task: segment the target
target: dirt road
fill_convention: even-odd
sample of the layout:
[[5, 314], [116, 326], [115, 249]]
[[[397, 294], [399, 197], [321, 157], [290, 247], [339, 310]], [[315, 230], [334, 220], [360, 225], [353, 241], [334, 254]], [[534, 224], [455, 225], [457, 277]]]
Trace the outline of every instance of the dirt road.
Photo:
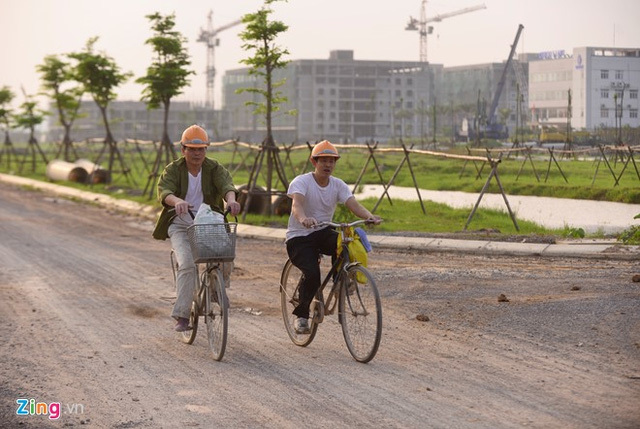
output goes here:
[[[370, 261], [382, 293], [384, 331], [379, 353], [370, 364], [359, 364], [348, 354], [335, 315], [327, 318], [314, 342], [307, 348], [294, 347], [284, 331], [279, 308], [278, 276], [286, 255], [282, 243], [240, 239], [232, 283], [229, 342], [223, 362], [212, 361], [203, 331], [191, 347], [180, 342], [169, 316], [173, 295], [169, 264], [169, 243], [152, 240], [149, 223], [96, 207], [53, 198], [0, 184], [0, 363], [0, 427], [34, 427], [88, 426], [104, 428], [203, 427], [241, 428], [284, 427], [518, 428], [638, 428], [640, 422], [640, 283], [631, 282], [634, 274], [640, 274], [639, 261], [486, 257], [454, 254], [428, 254], [373, 251]], [[30, 400], [54, 405], [46, 415], [18, 415], [19, 399]], [[49, 420], [60, 403], [59, 420]], [[415, 319], [418, 314], [429, 317], [427, 322]]]

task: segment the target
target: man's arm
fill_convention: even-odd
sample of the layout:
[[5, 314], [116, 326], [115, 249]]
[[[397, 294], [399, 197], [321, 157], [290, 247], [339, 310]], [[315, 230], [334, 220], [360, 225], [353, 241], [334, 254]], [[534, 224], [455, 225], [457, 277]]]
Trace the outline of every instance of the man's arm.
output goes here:
[[305, 199], [304, 195], [295, 192], [292, 196], [292, 206], [291, 215], [301, 224], [306, 228], [310, 228], [317, 224], [317, 220], [312, 217], [307, 217], [304, 209], [304, 205]]
[[230, 211], [231, 214], [235, 216], [239, 213], [241, 208], [239, 203], [236, 200], [236, 195], [235, 191], [228, 191], [225, 196], [225, 201], [227, 202], [227, 206]]
[[367, 209], [363, 206], [352, 196], [345, 202], [345, 206], [355, 215], [362, 219], [366, 220], [371, 221], [375, 224], [379, 224], [381, 221], [381, 217], [374, 215]]

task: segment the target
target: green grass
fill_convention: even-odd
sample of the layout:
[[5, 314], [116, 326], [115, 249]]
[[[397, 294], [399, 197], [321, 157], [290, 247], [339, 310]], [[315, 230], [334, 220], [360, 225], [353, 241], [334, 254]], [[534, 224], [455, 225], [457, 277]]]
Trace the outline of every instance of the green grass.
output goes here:
[[[568, 181], [565, 181], [556, 163], [549, 164], [549, 155], [541, 154], [533, 158], [533, 166], [522, 158], [505, 158], [498, 166], [498, 174], [506, 193], [510, 195], [530, 195], [607, 201], [640, 204], [640, 181], [632, 163], [628, 164], [617, 185], [613, 176], [604, 162], [580, 159], [557, 160]], [[419, 202], [393, 200], [393, 205], [384, 199], [376, 212], [386, 220], [377, 230], [389, 232], [408, 231], [440, 233], [463, 231], [471, 209], [454, 209], [442, 204], [425, 201], [426, 214], [423, 214]], [[475, 163], [424, 155], [412, 154], [409, 161], [420, 189], [480, 192], [491, 170], [488, 164]], [[130, 147], [122, 149], [124, 160], [131, 173], [128, 177], [122, 174], [120, 164], [116, 159], [112, 181], [109, 185], [101, 184], [88, 185], [71, 182], [60, 183], [68, 186], [152, 205], [159, 208], [152, 185], [155, 181], [149, 173], [156, 155], [153, 151], [139, 153]], [[561, 230], [549, 230], [533, 223], [517, 219], [521, 231], [517, 232], [507, 212], [483, 209], [478, 209], [467, 230], [498, 230], [505, 234], [523, 234], [577, 236], [580, 225], [569, 225]], [[401, 153], [376, 153], [375, 158], [381, 178], [371, 159], [359, 184], [387, 184], [404, 157]], [[247, 184], [251, 166], [257, 151], [240, 164], [245, 153], [211, 148], [207, 156], [216, 159], [232, 171], [236, 185]], [[349, 183], [355, 183], [363, 169], [368, 156], [363, 150], [341, 150], [341, 156], [334, 174]], [[308, 150], [291, 151], [288, 160], [284, 151], [279, 152], [289, 181], [297, 174], [312, 169], [307, 162]], [[248, 215], [244, 221], [253, 224], [285, 227], [287, 218]], [[25, 164], [20, 175], [46, 181], [45, 164], [39, 159], [33, 172], [30, 163]], [[394, 185], [413, 187], [414, 183], [406, 161], [395, 178]], [[79, 146], [79, 157], [96, 160], [98, 152], [86, 146]], [[17, 164], [7, 166], [7, 158], [0, 159], [0, 172], [17, 174]], [[257, 183], [264, 187], [266, 182], [266, 164], [265, 160]], [[623, 163], [610, 163], [617, 177], [622, 171]], [[500, 193], [496, 182], [493, 178], [487, 192]], [[371, 198], [362, 202], [370, 210], [377, 201]], [[53, 158], [53, 150], [42, 145], [49, 158]], [[283, 186], [274, 179], [274, 188], [283, 190]], [[103, 155], [101, 165], [106, 167], [106, 156]], [[480, 177], [475, 176], [481, 167]], [[454, 152], [463, 153], [459, 147]]]

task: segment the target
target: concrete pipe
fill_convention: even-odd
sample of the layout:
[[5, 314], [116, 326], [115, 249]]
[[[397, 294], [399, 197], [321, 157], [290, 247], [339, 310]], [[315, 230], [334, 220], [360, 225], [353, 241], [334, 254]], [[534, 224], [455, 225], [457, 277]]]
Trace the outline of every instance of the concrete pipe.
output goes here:
[[103, 183], [107, 183], [110, 181], [109, 172], [103, 168], [99, 165], [87, 159], [79, 159], [75, 161], [75, 164], [85, 169], [89, 174], [88, 178], [88, 182], [94, 184]]
[[290, 215], [291, 211], [292, 203], [292, 199], [285, 195], [274, 195], [272, 198], [272, 205], [273, 213], [278, 216], [286, 216]]
[[87, 170], [75, 164], [61, 160], [52, 160], [46, 166], [46, 177], [53, 181], [69, 181], [73, 182], [86, 183], [88, 176]]
[[[257, 214], [267, 214], [270, 202], [269, 200], [269, 196], [265, 194], [265, 189], [259, 186], [255, 186], [248, 209], [248, 213]], [[240, 204], [244, 212], [244, 206], [248, 196], [248, 184], [244, 184], [237, 187], [238, 191], [239, 191], [237, 200]]]

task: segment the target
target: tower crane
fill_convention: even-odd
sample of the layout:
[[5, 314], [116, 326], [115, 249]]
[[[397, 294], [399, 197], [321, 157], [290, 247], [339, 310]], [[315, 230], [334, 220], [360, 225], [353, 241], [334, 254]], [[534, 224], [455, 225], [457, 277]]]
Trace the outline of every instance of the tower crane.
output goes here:
[[236, 20], [214, 29], [213, 26], [213, 13], [211, 10], [208, 15], [208, 20], [207, 29], [205, 30], [201, 28], [197, 41], [205, 43], [207, 47], [206, 85], [206, 106], [214, 110], [214, 84], [216, 72], [214, 63], [215, 57], [215, 47], [219, 45], [219, 40], [216, 36], [221, 32], [242, 23], [241, 19]]
[[421, 5], [421, 15], [420, 20], [410, 17], [409, 21], [405, 29], [409, 31], [418, 31], [420, 38], [420, 62], [427, 63], [427, 35], [432, 33], [434, 27], [426, 25], [431, 22], [440, 22], [444, 19], [455, 16], [487, 8], [484, 4], [469, 7], [455, 11], [436, 15], [436, 16], [429, 18], [426, 17], [426, 6], [427, 0], [422, 0]]

